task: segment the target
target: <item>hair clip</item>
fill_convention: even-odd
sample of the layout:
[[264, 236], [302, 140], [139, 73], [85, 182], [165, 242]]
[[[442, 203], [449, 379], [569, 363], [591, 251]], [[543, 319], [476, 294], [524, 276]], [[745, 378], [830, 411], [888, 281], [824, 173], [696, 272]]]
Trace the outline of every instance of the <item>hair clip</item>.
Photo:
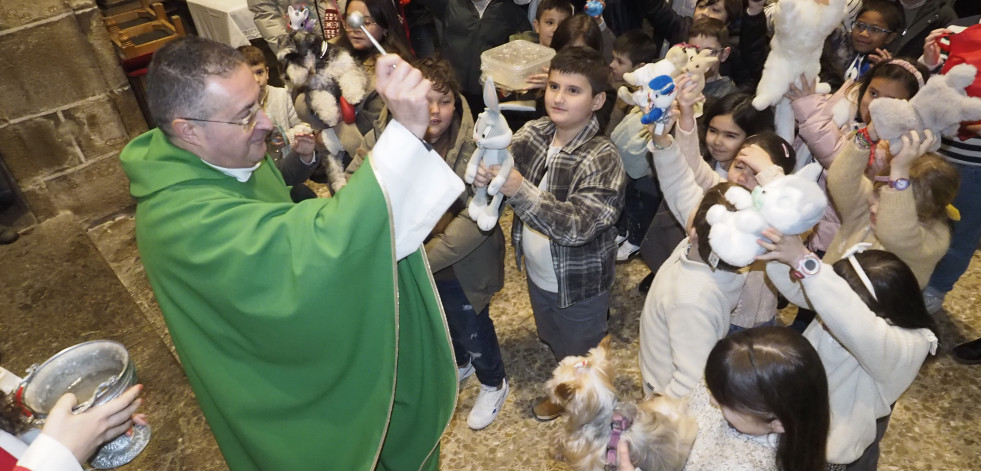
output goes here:
[[578, 369], [584, 368], [589, 366], [589, 364], [588, 360], [581, 360], [581, 361], [574, 364], [574, 367]]
[[848, 261], [869, 293], [870, 293], [874, 300], [878, 301], [877, 296], [875, 292], [870, 279], [855, 257], [856, 254], [861, 253], [871, 248], [873, 244], [866, 242], [862, 242], [854, 245], [845, 252], [844, 256]]

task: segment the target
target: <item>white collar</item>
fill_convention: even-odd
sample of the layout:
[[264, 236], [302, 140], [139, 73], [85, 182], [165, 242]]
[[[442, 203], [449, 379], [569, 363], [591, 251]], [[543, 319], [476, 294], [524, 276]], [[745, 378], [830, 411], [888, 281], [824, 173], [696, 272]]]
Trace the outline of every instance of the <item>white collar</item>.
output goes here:
[[215, 169], [243, 183], [249, 180], [253, 172], [261, 165], [261, 161], [252, 167], [246, 168], [226, 168], [214, 165], [202, 159], [202, 162]]

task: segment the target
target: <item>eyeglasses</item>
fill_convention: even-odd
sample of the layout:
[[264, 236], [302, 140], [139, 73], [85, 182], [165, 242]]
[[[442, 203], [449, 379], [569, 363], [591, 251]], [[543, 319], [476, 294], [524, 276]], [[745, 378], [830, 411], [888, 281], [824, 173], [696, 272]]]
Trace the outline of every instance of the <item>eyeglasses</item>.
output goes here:
[[863, 22], [855, 22], [853, 26], [853, 32], [862, 33], [867, 31], [871, 35], [880, 35], [884, 34], [893, 33], [894, 31], [885, 29], [881, 27], [875, 25], [871, 25]]
[[[367, 28], [378, 24], [374, 19], [368, 16], [363, 16], [363, 27]], [[346, 21], [342, 22], [342, 26], [346, 29], [360, 30], [360, 28], [350, 28]]]
[[256, 127], [258, 114], [263, 109], [257, 103], [245, 118], [239, 121], [228, 121], [214, 120], [195, 118], [179, 118], [182, 119], [193, 121], [215, 123], [236, 125], [242, 127], [243, 131], [247, 133], [252, 131]]
[[706, 50], [710, 51], [710, 56], [715, 57], [719, 56], [719, 54], [726, 48], [722, 47], [715, 49], [705, 47], [701, 47], [689, 44], [685, 44], [683, 48], [690, 48], [695, 50], [696, 54], [702, 51], [702, 50]]

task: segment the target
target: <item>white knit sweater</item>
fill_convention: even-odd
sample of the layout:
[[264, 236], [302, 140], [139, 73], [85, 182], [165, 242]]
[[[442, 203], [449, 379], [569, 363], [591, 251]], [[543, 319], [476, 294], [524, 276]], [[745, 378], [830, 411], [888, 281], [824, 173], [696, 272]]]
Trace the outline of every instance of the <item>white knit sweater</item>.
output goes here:
[[855, 461], [874, 440], [876, 433], [876, 420], [891, 413], [891, 406], [912, 383], [927, 355], [935, 352], [938, 338], [928, 329], [906, 329], [892, 325], [872, 312], [843, 279], [834, 272], [831, 266], [822, 263], [820, 272], [797, 283], [789, 279], [789, 266], [771, 261], [767, 267], [767, 275], [790, 302], [816, 311], [820, 322], [813, 322], [803, 334], [817, 351], [825, 368], [828, 379], [831, 416], [827, 458], [829, 462], [843, 464]]
[[775, 451], [779, 434], [771, 434], [760, 436], [748, 435], [740, 432], [731, 426], [724, 417], [721, 410], [710, 402], [711, 395], [703, 379], [697, 384], [689, 399], [689, 407], [698, 424], [698, 433], [683, 471], [776, 471], [776, 462]]

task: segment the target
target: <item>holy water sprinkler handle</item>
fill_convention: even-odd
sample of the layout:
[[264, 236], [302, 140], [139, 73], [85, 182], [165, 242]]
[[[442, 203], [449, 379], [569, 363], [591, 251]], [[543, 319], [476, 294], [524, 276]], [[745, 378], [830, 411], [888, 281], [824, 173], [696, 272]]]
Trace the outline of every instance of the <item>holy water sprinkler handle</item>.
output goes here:
[[353, 28], [360, 28], [366, 35], [371, 42], [382, 55], [388, 54], [377, 41], [368, 31], [364, 25], [364, 16], [359, 12], [353, 12], [348, 15], [347, 20], [347, 25]]

